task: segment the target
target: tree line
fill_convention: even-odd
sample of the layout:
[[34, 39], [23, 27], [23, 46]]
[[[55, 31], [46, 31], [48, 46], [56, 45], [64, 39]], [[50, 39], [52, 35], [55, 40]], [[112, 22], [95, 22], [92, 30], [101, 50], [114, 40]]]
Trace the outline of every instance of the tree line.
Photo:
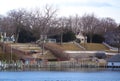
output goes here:
[[107, 32], [112, 30], [118, 27], [118, 25], [115, 21], [115, 20], [109, 17], [103, 18], [98, 17], [94, 14], [85, 14], [81, 16], [78, 15], [66, 17], [59, 17], [57, 10], [50, 6], [46, 5], [43, 9], [37, 8], [31, 10], [21, 9], [12, 10], [8, 12], [6, 16], [0, 15], [0, 32], [7, 32], [7, 35], [10, 36], [14, 34], [16, 39], [16, 42], [30, 42], [35, 41], [39, 39], [41, 35], [46, 35], [49, 37], [53, 36], [58, 35], [62, 37], [62, 35], [66, 33], [71, 32], [75, 34], [76, 34], [79, 32], [83, 33], [83, 35], [88, 36], [90, 40], [88, 41], [93, 42], [93, 36], [97, 34], [98, 35], [102, 36]]

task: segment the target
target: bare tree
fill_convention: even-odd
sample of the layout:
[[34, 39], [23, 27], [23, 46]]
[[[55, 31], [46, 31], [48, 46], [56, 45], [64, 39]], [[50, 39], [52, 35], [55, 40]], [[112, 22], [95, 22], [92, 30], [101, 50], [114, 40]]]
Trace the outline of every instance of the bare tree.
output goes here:
[[3, 22], [2, 23], [3, 19], [2, 17], [4, 16], [0, 15], [0, 32], [2, 32], [2, 24]]
[[48, 34], [50, 28], [52, 27], [53, 23], [55, 23], [54, 20], [56, 19], [57, 13], [56, 15], [57, 9], [53, 9], [52, 6], [50, 6], [46, 5], [45, 8], [45, 9], [43, 13], [45, 13], [43, 15], [42, 28], [42, 34]]
[[120, 26], [115, 30], [114, 34], [115, 32], [114, 36], [115, 34], [115, 39], [114, 39], [116, 43], [117, 49], [118, 47], [118, 53], [120, 53]]
[[[113, 29], [116, 28], [117, 24], [116, 23], [113, 19], [109, 18], [101, 18], [103, 19], [98, 18], [93, 14], [86, 14], [81, 17], [80, 18], [77, 14], [76, 16], [64, 17], [58, 18], [57, 15], [57, 9], [55, 9], [51, 6], [46, 5], [43, 9], [35, 9], [28, 12], [28, 11], [24, 9], [20, 9], [9, 11], [7, 16], [3, 17], [0, 18], [0, 27], [2, 31], [9, 33], [7, 34], [12, 34], [14, 33], [16, 37], [16, 43], [18, 40], [21, 29], [22, 28], [28, 31], [31, 31], [33, 35], [36, 39], [36, 40], [40, 38], [40, 35], [46, 35], [50, 36], [52, 35], [61, 34], [61, 40], [62, 38], [62, 34], [67, 31], [70, 30], [71, 30], [75, 33], [81, 31], [86, 34], [88, 34], [90, 38], [90, 42], [92, 42], [92, 38], [94, 33], [98, 33], [99, 32], [104, 34], [104, 33]], [[62, 43], [62, 40], [61, 41]]]
[[110, 18], [103, 18], [100, 20], [100, 24], [99, 31], [100, 29], [99, 33], [102, 34], [104, 34], [109, 31], [111, 31], [117, 27], [117, 24], [114, 19]]
[[12, 23], [12, 26], [14, 27], [12, 27], [14, 31], [14, 33], [16, 37], [16, 42], [18, 42], [19, 35], [20, 31], [20, 28], [23, 27], [25, 14], [26, 12], [27, 11], [23, 9], [19, 9], [17, 10], [13, 10], [8, 13], [8, 17], [11, 19]]
[[43, 10], [37, 9], [36, 8], [33, 14], [32, 12], [33, 16], [32, 20], [34, 20], [32, 22], [34, 23], [32, 25], [34, 26], [32, 26], [34, 31], [38, 33], [36, 33], [37, 36], [44, 35], [48, 35], [49, 33], [50, 28], [55, 26], [55, 21], [56, 23], [55, 19], [56, 21], [56, 15], [57, 9], [53, 9], [52, 6], [48, 6], [47, 4]]
[[7, 16], [3, 16], [0, 21], [1, 25], [0, 23], [0, 28], [2, 33], [7, 32], [7, 35], [11, 35], [11, 33], [13, 33], [12, 27], [12, 23], [13, 23], [11, 19], [12, 18], [10, 18]]
[[67, 25], [67, 19], [65, 17], [61, 17], [60, 19], [59, 17], [59, 21], [60, 33], [60, 43], [61, 45], [63, 41], [63, 37], [64, 29], [68, 27], [66, 27]]
[[106, 32], [105, 37], [105, 42], [114, 47], [117, 47], [118, 49], [118, 53], [120, 53], [120, 26], [118, 26], [118, 27], [108, 32]]
[[80, 18], [77, 14], [76, 16], [73, 16], [71, 21], [73, 21], [69, 23], [73, 24], [71, 26], [72, 31], [77, 34], [78, 32], [82, 32], [83, 30], [81, 23], [81, 16]]
[[86, 15], [82, 16], [81, 20], [81, 24], [83, 28], [84, 33], [86, 33], [87, 35], [87, 32], [90, 38], [90, 42], [92, 43], [92, 39], [93, 35], [95, 32], [96, 30], [97, 32], [97, 29], [99, 26], [100, 25], [99, 20], [98, 18], [93, 15], [95, 14], [90, 15], [86, 14], [88, 15], [84, 14]]

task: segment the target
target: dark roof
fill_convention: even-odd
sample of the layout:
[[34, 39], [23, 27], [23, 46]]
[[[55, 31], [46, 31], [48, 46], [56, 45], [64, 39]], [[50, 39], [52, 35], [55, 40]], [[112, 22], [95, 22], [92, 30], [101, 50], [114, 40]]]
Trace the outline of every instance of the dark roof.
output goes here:
[[120, 54], [117, 54], [113, 56], [109, 59], [108, 58], [108, 62], [120, 62]]

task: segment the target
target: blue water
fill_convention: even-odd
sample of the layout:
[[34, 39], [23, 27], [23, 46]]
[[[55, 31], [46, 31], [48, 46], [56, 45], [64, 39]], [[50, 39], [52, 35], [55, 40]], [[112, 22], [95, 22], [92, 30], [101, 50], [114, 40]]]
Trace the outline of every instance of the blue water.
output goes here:
[[51, 71], [28, 71], [24, 72], [0, 72], [0, 81], [120, 81], [120, 72], [114, 71], [107, 71], [91, 72], [67, 72]]

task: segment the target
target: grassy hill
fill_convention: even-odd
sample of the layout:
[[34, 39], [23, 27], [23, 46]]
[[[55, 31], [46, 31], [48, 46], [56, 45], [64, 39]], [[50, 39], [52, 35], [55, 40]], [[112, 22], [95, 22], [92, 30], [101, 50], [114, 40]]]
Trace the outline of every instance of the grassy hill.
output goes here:
[[84, 46], [82, 47], [86, 48], [86, 50], [91, 51], [104, 51], [109, 50], [109, 48], [102, 44], [98, 43], [84, 43], [86, 44], [83, 43], [79, 45]]
[[74, 44], [72, 43], [64, 43], [61, 45], [58, 46], [65, 50], [76, 51], [81, 51], [82, 49]]
[[[108, 51], [109, 49], [109, 48], [102, 44], [98, 43], [84, 43], [86, 44], [83, 43], [79, 45], [81, 45], [81, 46], [86, 48], [87, 51]], [[61, 44], [50, 44], [56, 48], [58, 48], [64, 50], [77, 51], [85, 51], [83, 49], [72, 43], [62, 43], [64, 44], [59, 45]]]
[[[62, 45], [54, 43], [47, 43], [49, 44], [45, 44], [45, 49], [46, 47], [49, 52], [48, 52], [44, 55], [39, 57], [41, 58], [45, 57], [44, 58], [48, 59], [53, 58], [51, 59], [56, 59], [56, 57], [58, 57], [66, 59], [68, 58], [64, 52], [65, 51], [69, 50], [70, 51], [85, 51], [83, 49], [72, 43], [63, 43]], [[102, 44], [96, 43], [84, 43], [86, 44], [82, 43], [84, 44], [80, 44], [81, 46], [86, 48], [87, 51], [109, 51], [109, 48]], [[18, 44], [14, 46], [14, 43], [13, 46], [14, 47], [20, 50], [26, 51], [27, 50], [28, 51], [33, 50], [37, 50], [41, 51], [40, 47], [34, 46], [35, 45], [23, 44]], [[7, 59], [11, 58], [9, 57], [10, 55], [4, 56], [6, 55], [2, 53], [2, 49], [0, 47], [0, 51], [1, 55], [0, 53], [0, 59], [4, 59], [2, 58]]]

